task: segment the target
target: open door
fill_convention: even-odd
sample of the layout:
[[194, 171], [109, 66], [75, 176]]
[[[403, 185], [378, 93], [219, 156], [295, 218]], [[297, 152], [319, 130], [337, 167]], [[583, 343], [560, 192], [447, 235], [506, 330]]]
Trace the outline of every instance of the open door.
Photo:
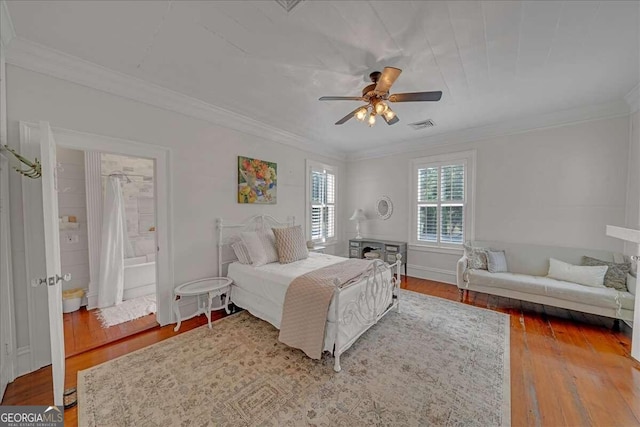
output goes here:
[[44, 227], [44, 249], [46, 265], [46, 277], [37, 279], [40, 284], [45, 280], [48, 291], [49, 324], [53, 381], [54, 405], [63, 405], [63, 399], [65, 372], [65, 361], [62, 298], [62, 280], [60, 256], [58, 211], [56, 147], [52, 132], [48, 122], [40, 122], [40, 148], [42, 167], [42, 199]]

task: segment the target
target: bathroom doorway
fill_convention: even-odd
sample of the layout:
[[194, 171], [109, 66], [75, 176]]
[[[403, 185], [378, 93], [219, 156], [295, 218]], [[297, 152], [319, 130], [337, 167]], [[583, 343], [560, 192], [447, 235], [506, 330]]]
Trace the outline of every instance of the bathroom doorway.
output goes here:
[[156, 258], [155, 167], [152, 159], [91, 151], [85, 151], [57, 146], [58, 176], [58, 193], [61, 263], [62, 271], [70, 274], [71, 279], [63, 284], [63, 302], [66, 357], [72, 356], [156, 326]]
[[[173, 322], [172, 297], [174, 284], [171, 221], [170, 150], [162, 146], [53, 127], [52, 131], [56, 147], [80, 151], [82, 155], [75, 153], [75, 163], [67, 166], [67, 172], [75, 171], [75, 178], [98, 175], [98, 191], [88, 191], [85, 186], [84, 196], [72, 196], [74, 186], [79, 193], [83, 184], [65, 181], [63, 161], [54, 172], [61, 179], [54, 190], [73, 204], [86, 203], [86, 218], [81, 210], [79, 215], [58, 208], [58, 216], [66, 223], [86, 221], [86, 246], [97, 248], [93, 237], [102, 233], [102, 222], [91, 221], [92, 213], [101, 212], [102, 182], [101, 157], [96, 155], [109, 154], [146, 159], [153, 162], [153, 189], [155, 252], [155, 280], [156, 314], [141, 319], [150, 319], [149, 324], [139, 325], [135, 321], [123, 323], [112, 328], [102, 328], [100, 320], [95, 316], [74, 319], [67, 317], [64, 326], [78, 326], [73, 329], [65, 328], [65, 346], [74, 351], [67, 351], [67, 356], [77, 351], [83, 351], [158, 325], [163, 326]], [[44, 258], [41, 226], [43, 222], [42, 187], [38, 181], [25, 180], [22, 186], [23, 213], [25, 228], [25, 276], [32, 282], [42, 276], [46, 259]], [[51, 363], [51, 354], [49, 322], [42, 321], [42, 313], [48, 303], [46, 288], [41, 286], [29, 286], [27, 292], [29, 351], [23, 359], [23, 372], [31, 372]], [[100, 264], [100, 259], [88, 252], [79, 264], [85, 263], [84, 270], [78, 267], [72, 277], [80, 278], [83, 270], [85, 279], [80, 283], [76, 282], [66, 289], [84, 288], [79, 305], [87, 304], [83, 310], [76, 313], [90, 312], [97, 306], [98, 284], [97, 269], [90, 266]], [[20, 152], [27, 156], [40, 157], [40, 126], [34, 123], [20, 122]], [[69, 237], [67, 232], [81, 226], [61, 224], [61, 237], [56, 252], [66, 242], [75, 246], [76, 251], [80, 250], [81, 233]], [[72, 339], [85, 341], [74, 350], [69, 344]], [[92, 155], [92, 161], [81, 163], [79, 158]], [[86, 261], [89, 257], [89, 277], [87, 280]], [[63, 277], [68, 271], [61, 270]]]

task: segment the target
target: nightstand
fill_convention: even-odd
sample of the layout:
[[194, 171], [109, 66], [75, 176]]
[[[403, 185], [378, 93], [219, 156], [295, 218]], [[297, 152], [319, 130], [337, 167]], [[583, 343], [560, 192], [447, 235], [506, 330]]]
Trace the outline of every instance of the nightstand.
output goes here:
[[310, 249], [307, 250], [310, 252], [320, 253], [324, 254], [325, 252], [326, 247], [324, 246], [315, 246], [314, 248]]

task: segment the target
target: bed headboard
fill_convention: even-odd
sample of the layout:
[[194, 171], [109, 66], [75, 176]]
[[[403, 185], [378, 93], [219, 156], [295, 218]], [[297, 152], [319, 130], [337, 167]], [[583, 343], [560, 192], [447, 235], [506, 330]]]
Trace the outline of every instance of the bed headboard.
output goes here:
[[291, 216], [287, 217], [285, 222], [280, 221], [273, 217], [268, 215], [256, 215], [240, 223], [225, 223], [221, 217], [216, 220], [216, 226], [218, 234], [218, 272], [219, 276], [226, 277], [229, 264], [237, 260], [231, 245], [240, 239], [240, 232], [265, 230], [275, 227], [286, 227], [295, 225], [295, 217]]

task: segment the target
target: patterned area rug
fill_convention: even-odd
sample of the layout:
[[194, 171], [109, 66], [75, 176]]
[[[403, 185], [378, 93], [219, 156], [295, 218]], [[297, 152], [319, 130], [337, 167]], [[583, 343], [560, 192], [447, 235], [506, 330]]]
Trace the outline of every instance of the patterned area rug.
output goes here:
[[108, 328], [112, 326], [127, 322], [156, 312], [156, 295], [147, 295], [123, 301], [123, 302], [117, 305], [101, 309], [98, 310], [97, 317], [100, 321], [103, 328]]
[[342, 373], [332, 371], [332, 357], [326, 355], [319, 362], [308, 358], [301, 352], [277, 342], [278, 331], [269, 324], [244, 312], [214, 322], [212, 331], [205, 326], [78, 373], [79, 425], [83, 426], [278, 425], [356, 426], [363, 425], [434, 425], [497, 426], [510, 424], [509, 317], [503, 314], [408, 291], [401, 291], [401, 313], [390, 313], [360, 338], [342, 357]]

